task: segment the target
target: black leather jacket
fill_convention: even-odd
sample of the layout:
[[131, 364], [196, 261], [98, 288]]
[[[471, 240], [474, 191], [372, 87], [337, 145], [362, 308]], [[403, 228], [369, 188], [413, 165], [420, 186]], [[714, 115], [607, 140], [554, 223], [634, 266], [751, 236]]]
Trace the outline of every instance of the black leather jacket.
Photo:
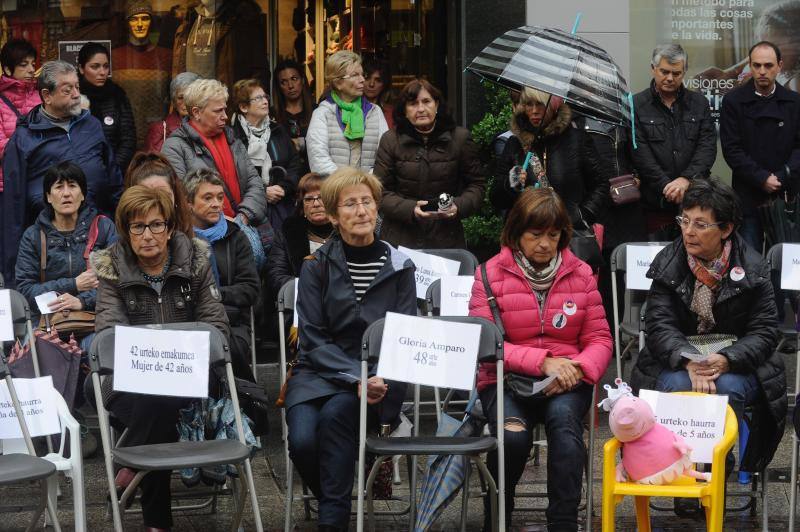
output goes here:
[[[742, 466], [746, 471], [758, 471], [770, 462], [783, 434], [787, 410], [785, 369], [781, 355], [775, 352], [779, 336], [775, 303], [769, 268], [759, 254], [750, 248], [736, 234], [730, 257], [730, 269], [739, 266], [745, 271], [745, 278], [735, 282], [727, 275], [723, 278], [713, 310], [716, 324], [711, 333], [734, 334], [738, 339], [733, 345], [720, 350], [728, 359], [731, 373], [756, 374], [763, 395], [755, 406], [747, 449]], [[657, 255], [647, 274], [653, 281], [647, 300], [645, 323], [647, 339], [645, 348], [641, 351], [632, 375], [632, 387], [654, 389], [657, 377], [665, 369], [677, 370], [683, 367], [681, 352], [695, 352], [685, 337], [697, 334], [697, 315], [689, 309], [695, 285], [695, 277], [689, 269], [686, 250], [680, 237]]]
[[633, 161], [638, 175], [642, 182], [641, 189], [645, 206], [652, 210], [677, 211], [677, 205], [667, 202], [663, 195], [664, 186], [679, 176], [691, 179], [708, 177], [716, 156], [716, 130], [707, 99], [701, 94], [682, 87], [671, 109], [664, 106], [651, 81], [651, 86], [634, 96], [635, 123], [637, 147], [633, 152]]

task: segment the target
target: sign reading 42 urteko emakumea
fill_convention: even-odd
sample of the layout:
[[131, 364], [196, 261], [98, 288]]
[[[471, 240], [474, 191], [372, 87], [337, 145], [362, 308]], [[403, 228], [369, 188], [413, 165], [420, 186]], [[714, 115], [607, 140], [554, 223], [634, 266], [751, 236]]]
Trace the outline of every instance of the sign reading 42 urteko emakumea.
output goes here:
[[183, 331], [115, 326], [114, 363], [114, 390], [153, 395], [166, 395], [180, 397], [208, 397], [208, 380], [210, 335], [208, 331]]

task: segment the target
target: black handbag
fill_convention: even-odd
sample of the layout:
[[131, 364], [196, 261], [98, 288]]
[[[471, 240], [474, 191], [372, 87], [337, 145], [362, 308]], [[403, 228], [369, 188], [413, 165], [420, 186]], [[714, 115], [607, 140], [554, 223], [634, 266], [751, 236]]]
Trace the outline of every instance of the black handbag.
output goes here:
[[[541, 392], [533, 393], [533, 388], [536, 383], [545, 379], [540, 377], [535, 377], [509, 372], [504, 373], [504, 388], [512, 392], [516, 397], [524, 399], [539, 398], [546, 398]], [[482, 279], [485, 292], [495, 324], [498, 328], [504, 339], [505, 337], [505, 331], [496, 301], [488, 281], [486, 263], [480, 264]]]
[[595, 272], [604, 265], [602, 251], [599, 244], [593, 227], [589, 225], [582, 219], [581, 220], [583, 227], [575, 226], [573, 232], [569, 245], [570, 249], [573, 253], [577, 257], [588, 264]]
[[266, 436], [269, 431], [268, 406], [268, 398], [262, 386], [256, 383], [235, 377], [234, 376], [239, 400], [241, 408], [253, 423], [251, 428], [253, 433], [256, 437]]

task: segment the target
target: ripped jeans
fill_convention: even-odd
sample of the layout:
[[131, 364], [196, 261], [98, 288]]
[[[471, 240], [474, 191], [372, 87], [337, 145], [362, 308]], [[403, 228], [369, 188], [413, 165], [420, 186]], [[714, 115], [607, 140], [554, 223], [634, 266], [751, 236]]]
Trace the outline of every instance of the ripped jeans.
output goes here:
[[[547, 440], [547, 490], [549, 502], [546, 514], [548, 531], [577, 531], [578, 506], [581, 498], [583, 474], [587, 456], [583, 438], [584, 426], [583, 422], [592, 400], [592, 386], [582, 383], [572, 391], [547, 398], [518, 399], [510, 391], [505, 391], [504, 413], [505, 417], [505, 464], [506, 522], [509, 526], [514, 504], [515, 488], [521, 477], [531, 452], [535, 423], [543, 423]], [[496, 435], [496, 387], [492, 385], [479, 393], [492, 435]], [[488, 457], [488, 467], [494, 478], [497, 478], [497, 452], [491, 452]], [[489, 513], [487, 499], [484, 512]]]

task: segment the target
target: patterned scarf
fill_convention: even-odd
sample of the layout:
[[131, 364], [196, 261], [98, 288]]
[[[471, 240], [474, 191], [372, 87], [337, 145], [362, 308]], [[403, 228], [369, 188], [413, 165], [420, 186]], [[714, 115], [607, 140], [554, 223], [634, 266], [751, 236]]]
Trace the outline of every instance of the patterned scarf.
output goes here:
[[698, 315], [698, 321], [697, 334], [705, 334], [712, 330], [716, 323], [713, 314], [713, 307], [716, 301], [720, 282], [728, 270], [732, 245], [729, 239], [724, 245], [720, 256], [708, 262], [687, 253], [688, 265], [696, 279], [694, 292], [689, 309]]
[[534, 291], [546, 291], [551, 287], [562, 261], [561, 253], [559, 252], [550, 262], [545, 268], [538, 270], [532, 265], [522, 252], [518, 250], [513, 253], [515, 261], [522, 271]]

